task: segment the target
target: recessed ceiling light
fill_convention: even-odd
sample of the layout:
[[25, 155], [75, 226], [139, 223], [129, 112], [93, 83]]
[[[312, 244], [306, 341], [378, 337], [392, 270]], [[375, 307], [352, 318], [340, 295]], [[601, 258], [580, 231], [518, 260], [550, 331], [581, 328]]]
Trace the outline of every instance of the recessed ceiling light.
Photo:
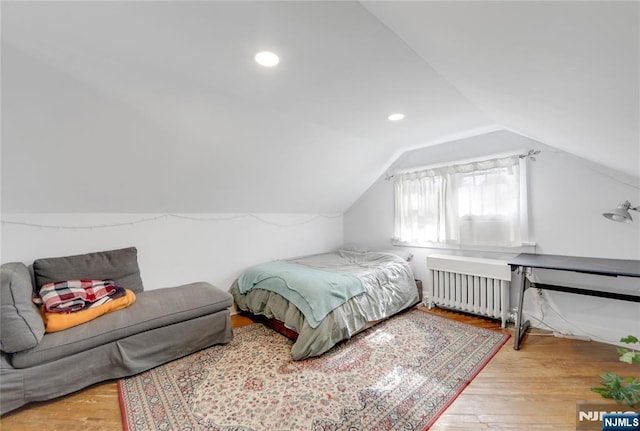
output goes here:
[[389, 115], [387, 117], [389, 121], [399, 121], [405, 118], [405, 115], [402, 113], [393, 113]]
[[266, 67], [273, 67], [279, 63], [279, 57], [275, 54], [271, 52], [267, 51], [263, 51], [255, 54], [255, 61], [259, 64]]

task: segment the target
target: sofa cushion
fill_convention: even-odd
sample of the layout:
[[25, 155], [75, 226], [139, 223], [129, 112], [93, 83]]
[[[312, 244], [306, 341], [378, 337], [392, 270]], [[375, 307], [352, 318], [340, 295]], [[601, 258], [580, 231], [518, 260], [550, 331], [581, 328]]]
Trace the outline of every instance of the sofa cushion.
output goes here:
[[32, 303], [33, 287], [30, 273], [27, 267], [21, 263], [5, 263], [0, 268], [0, 349], [5, 352], [12, 353], [35, 347], [43, 337], [45, 329], [43, 321], [36, 306]]
[[137, 250], [134, 246], [128, 248], [62, 257], [36, 259], [33, 264], [37, 289], [45, 284], [54, 282], [79, 279], [109, 279], [114, 280], [117, 286], [131, 290], [136, 293], [144, 291], [137, 260]]
[[[138, 294], [136, 302], [127, 308], [104, 315], [96, 319], [59, 332], [47, 333], [36, 348], [14, 354], [11, 359], [12, 365], [17, 368], [25, 368], [53, 361], [89, 349], [105, 344], [117, 341], [136, 334], [222, 311], [229, 312], [225, 310], [233, 304], [233, 298], [230, 293], [221, 290], [207, 283], [199, 282], [176, 287], [151, 290]], [[177, 337], [174, 341], [177, 347], [183, 341]], [[153, 338], [149, 338], [148, 343], [154, 343]], [[90, 364], [79, 364], [79, 366], [90, 366]]]

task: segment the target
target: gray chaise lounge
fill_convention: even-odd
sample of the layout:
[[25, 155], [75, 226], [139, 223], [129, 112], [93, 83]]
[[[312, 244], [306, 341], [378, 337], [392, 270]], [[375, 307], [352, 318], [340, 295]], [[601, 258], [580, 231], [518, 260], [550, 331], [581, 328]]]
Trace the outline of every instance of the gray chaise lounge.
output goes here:
[[[1, 266], [0, 307], [0, 415], [31, 402], [47, 400], [76, 391], [97, 382], [132, 375], [213, 345], [228, 342], [233, 338], [229, 309], [233, 301], [231, 295], [205, 282], [194, 283], [176, 287], [144, 291], [137, 264], [137, 249], [131, 248], [66, 257], [35, 260], [33, 265], [34, 277], [23, 263], [8, 263]], [[46, 333], [43, 321], [36, 306], [31, 301], [35, 286], [40, 286], [46, 282], [77, 279], [112, 279], [120, 286], [135, 291], [137, 300], [127, 308], [107, 314], [85, 323], [59, 332]]]

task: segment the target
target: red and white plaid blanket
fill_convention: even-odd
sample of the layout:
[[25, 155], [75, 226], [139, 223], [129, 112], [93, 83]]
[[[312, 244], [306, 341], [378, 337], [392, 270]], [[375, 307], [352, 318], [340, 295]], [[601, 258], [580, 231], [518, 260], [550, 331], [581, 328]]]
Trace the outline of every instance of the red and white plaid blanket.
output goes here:
[[118, 291], [113, 280], [68, 280], [50, 283], [43, 285], [40, 290], [40, 298], [34, 298], [35, 303], [43, 306], [43, 311], [47, 312], [68, 313], [81, 310], [94, 304], [101, 303]]

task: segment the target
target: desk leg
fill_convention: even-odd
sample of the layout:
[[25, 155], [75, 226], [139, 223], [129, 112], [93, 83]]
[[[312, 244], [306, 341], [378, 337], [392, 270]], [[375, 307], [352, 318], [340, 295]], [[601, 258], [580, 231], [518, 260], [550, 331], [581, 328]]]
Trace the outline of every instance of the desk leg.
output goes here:
[[521, 272], [520, 287], [519, 292], [518, 305], [516, 317], [515, 327], [515, 331], [514, 350], [519, 350], [520, 346], [521, 339], [525, 334], [530, 325], [530, 321], [522, 322], [523, 302], [525, 292], [526, 288], [526, 279], [527, 267], [520, 266], [519, 269]]

